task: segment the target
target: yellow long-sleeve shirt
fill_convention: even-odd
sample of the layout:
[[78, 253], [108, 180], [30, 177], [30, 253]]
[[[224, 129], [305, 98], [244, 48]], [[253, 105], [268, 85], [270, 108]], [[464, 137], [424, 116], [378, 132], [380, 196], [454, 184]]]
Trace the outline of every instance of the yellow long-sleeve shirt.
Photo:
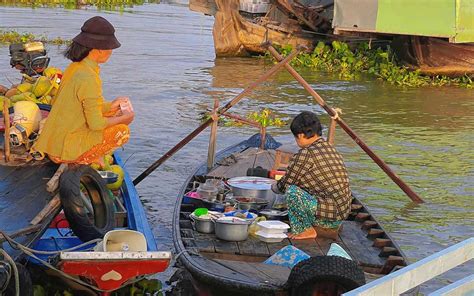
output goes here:
[[85, 57], [81, 62], [74, 62], [69, 65], [65, 72], [57, 95], [53, 103], [52, 109], [39, 138], [32, 149], [43, 152], [66, 161], [73, 161], [97, 144], [103, 142], [103, 131], [106, 127], [107, 121], [104, 114], [110, 111], [111, 103], [104, 101], [102, 93], [102, 83], [99, 74], [100, 70], [97, 63]]

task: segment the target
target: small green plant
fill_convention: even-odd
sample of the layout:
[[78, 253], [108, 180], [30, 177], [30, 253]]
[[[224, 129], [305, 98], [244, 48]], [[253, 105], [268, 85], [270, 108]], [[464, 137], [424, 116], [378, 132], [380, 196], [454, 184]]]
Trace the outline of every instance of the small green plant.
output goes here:
[[141, 5], [150, 2], [160, 2], [157, 0], [153, 1], [137, 0], [0, 0], [0, 5], [9, 6], [32, 7], [32, 8], [43, 7], [60, 7], [68, 9], [79, 9], [85, 6], [94, 6], [101, 10], [122, 10], [127, 7], [132, 7], [135, 5]]
[[[400, 64], [391, 48], [384, 49], [380, 48], [371, 48], [368, 43], [364, 43], [352, 50], [347, 43], [337, 41], [333, 41], [330, 45], [320, 41], [311, 53], [301, 53], [292, 61], [292, 65], [299, 67], [305, 67], [332, 72], [338, 72], [340, 79], [354, 79], [364, 73], [374, 76], [381, 80], [397, 85], [417, 87], [422, 86], [439, 86], [452, 85], [471, 88], [474, 87], [472, 78], [466, 75], [458, 78], [452, 78], [440, 75], [432, 77], [421, 74], [419, 70], [411, 70]], [[278, 49], [284, 56], [288, 55], [292, 50], [291, 46], [285, 46]]]
[[[265, 108], [264, 110], [252, 112], [246, 115], [245, 118], [246, 119], [257, 123], [264, 127], [272, 126], [279, 127], [286, 125], [287, 123], [281, 119], [276, 117], [276, 115], [269, 109]], [[219, 126], [232, 127], [239, 127], [245, 125], [245, 123], [241, 121], [231, 118], [220, 116], [218, 122]], [[211, 118], [210, 112], [206, 112], [201, 114], [201, 122], [205, 122]]]
[[47, 44], [62, 45], [69, 44], [71, 40], [66, 40], [58, 37], [51, 39], [43, 35], [37, 36], [31, 33], [26, 32], [8, 31], [4, 31], [0, 30], [0, 44], [24, 43], [34, 41], [40, 41]]
[[273, 126], [280, 127], [285, 125], [286, 123], [282, 120], [281, 119], [276, 117], [274, 113], [269, 109], [265, 108], [259, 112], [251, 112], [251, 113], [247, 115], [247, 118], [253, 121], [257, 122], [263, 127]]

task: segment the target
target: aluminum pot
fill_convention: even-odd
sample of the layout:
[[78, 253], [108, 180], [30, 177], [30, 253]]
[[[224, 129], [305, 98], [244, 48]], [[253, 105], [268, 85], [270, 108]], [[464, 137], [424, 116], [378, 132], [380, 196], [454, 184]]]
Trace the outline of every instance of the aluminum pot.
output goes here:
[[268, 201], [268, 205], [271, 207], [275, 201], [276, 195], [271, 189], [272, 184], [276, 183], [276, 181], [272, 179], [260, 177], [247, 176], [243, 177], [237, 177], [229, 179], [227, 183], [231, 188], [234, 197], [248, 197], [259, 198], [264, 199]]
[[215, 221], [215, 233], [217, 238], [228, 241], [245, 241], [248, 237], [248, 228], [250, 223], [242, 219], [230, 217], [225, 217], [219, 219]]
[[205, 233], [209, 234], [210, 233], [214, 233], [215, 229], [214, 221], [211, 219], [205, 219], [197, 217], [193, 215], [190, 215], [191, 222], [196, 231], [200, 232], [201, 233]]
[[236, 197], [235, 200], [237, 204], [237, 208], [240, 210], [250, 210], [252, 209], [257, 211], [262, 209], [268, 205], [269, 201], [265, 199], [250, 197], [252, 198], [242, 197]]

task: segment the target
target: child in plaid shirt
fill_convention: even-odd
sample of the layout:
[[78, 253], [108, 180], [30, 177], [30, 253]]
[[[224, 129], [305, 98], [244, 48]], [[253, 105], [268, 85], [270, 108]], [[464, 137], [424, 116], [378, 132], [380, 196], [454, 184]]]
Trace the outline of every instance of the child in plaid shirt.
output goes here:
[[287, 200], [291, 230], [290, 239], [301, 239], [314, 238], [317, 234], [313, 226], [317, 225], [321, 227], [332, 228], [338, 227], [349, 214], [352, 199], [347, 172], [342, 158], [335, 148], [322, 138], [322, 128], [319, 120], [314, 113], [306, 111], [296, 116], [292, 122], [290, 128], [300, 149], [291, 159], [285, 175], [273, 188], [276, 192], [284, 193]]

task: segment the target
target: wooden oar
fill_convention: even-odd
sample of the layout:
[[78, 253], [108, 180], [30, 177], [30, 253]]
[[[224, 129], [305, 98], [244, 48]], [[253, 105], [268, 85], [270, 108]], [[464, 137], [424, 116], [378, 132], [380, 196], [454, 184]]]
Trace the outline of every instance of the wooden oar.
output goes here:
[[[340, 126], [374, 161], [400, 188], [404, 191], [411, 200], [417, 203], [423, 203], [424, 201], [404, 182], [394, 173], [386, 163], [371, 150], [349, 126], [342, 120], [332, 108], [328, 106], [324, 100], [319, 95], [296, 71], [291, 65], [285, 64], [284, 66], [293, 77], [308, 91], [322, 108], [332, 117], [333, 117]], [[283, 57], [268, 42], [267, 46], [270, 53], [274, 56], [277, 61], [282, 61]]]
[[[210, 118], [202, 124], [167, 152], [160, 158], [156, 161], [136, 178], [133, 180], [133, 184], [136, 185], [149, 175], [164, 162], [188, 143], [200, 133], [213, 122], [213, 118]], [[284, 59], [282, 58], [279, 63], [275, 65], [263, 75], [256, 81], [250, 85], [238, 95], [235, 97], [223, 107], [218, 110], [218, 116], [228, 111], [232, 107], [240, 101], [243, 97], [249, 93], [259, 85], [282, 68], [292, 59], [298, 54], [300, 50], [298, 49], [293, 52]]]

